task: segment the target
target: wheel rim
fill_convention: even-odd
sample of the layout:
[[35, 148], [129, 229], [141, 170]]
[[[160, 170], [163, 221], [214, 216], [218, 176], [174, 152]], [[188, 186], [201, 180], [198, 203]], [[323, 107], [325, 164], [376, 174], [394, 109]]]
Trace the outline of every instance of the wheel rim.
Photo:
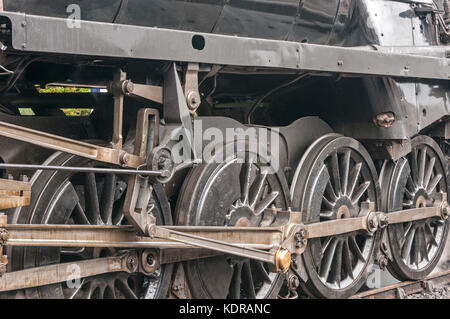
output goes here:
[[[448, 176], [444, 156], [438, 145], [430, 137], [420, 136], [412, 139], [412, 152], [400, 160], [395, 165], [384, 163], [383, 171], [390, 171], [390, 178], [382, 178], [389, 184], [385, 207], [388, 212], [412, 208], [433, 206], [437, 192], [448, 192]], [[442, 253], [448, 234], [448, 223], [436, 218], [431, 218], [423, 220], [388, 226], [389, 243], [391, 247], [392, 257], [388, 267], [391, 273], [396, 277], [402, 280], [411, 279], [415, 280], [425, 278], [435, 267]], [[387, 165], [393, 166], [390, 170]]]
[[[305, 153], [297, 169], [291, 189], [293, 208], [303, 212], [303, 222], [307, 224], [321, 222], [343, 218], [357, 217], [364, 213], [361, 209], [361, 203], [367, 200], [373, 201], [378, 208], [379, 190], [375, 168], [367, 151], [354, 139], [333, 135], [326, 135], [313, 144]], [[363, 231], [358, 231], [350, 233], [310, 240], [303, 256], [309, 279], [303, 286], [306, 291], [315, 297], [326, 298], [345, 298], [357, 291], [364, 283], [367, 276], [367, 268], [372, 262], [378, 235], [373, 237]]]
[[[274, 217], [263, 213], [265, 208], [272, 206], [285, 209], [288, 207], [287, 186], [283, 176], [279, 174], [271, 174], [263, 167], [254, 161], [248, 160], [244, 164], [238, 163], [236, 158], [232, 157], [219, 164], [204, 164], [192, 170], [184, 183], [177, 207], [178, 223], [189, 225], [220, 226], [249, 226], [256, 227], [269, 225], [274, 221]], [[240, 299], [269, 298], [276, 297], [284, 279], [281, 275], [270, 271], [267, 264], [249, 259], [226, 255], [213, 257], [186, 263], [186, 273], [192, 293], [195, 298], [223, 298]]]
[[[24, 223], [67, 224], [120, 225], [127, 224], [122, 212], [123, 204], [127, 187], [127, 176], [95, 174], [91, 173], [45, 172], [39, 171], [32, 177], [33, 193], [31, 206], [17, 209], [14, 215], [17, 222]], [[164, 292], [164, 285], [162, 281], [166, 279], [172, 268], [165, 266], [151, 276], [145, 276], [141, 274], [114, 273], [81, 279], [79, 283], [70, 287], [65, 283], [41, 287], [27, 290], [26, 294], [32, 293], [33, 297], [40, 298], [64, 298], [87, 299], [106, 298], [110, 299], [121, 298], [159, 298]], [[85, 248], [25, 248], [11, 251], [13, 266], [16, 270], [22, 267], [35, 267], [47, 264], [71, 262], [114, 255], [119, 252], [113, 249]], [[46, 162], [48, 165], [77, 166], [92, 166], [92, 162], [81, 158], [61, 153], [57, 153]], [[160, 200], [153, 196], [154, 213], [159, 223], [164, 223], [168, 218], [160, 204]]]

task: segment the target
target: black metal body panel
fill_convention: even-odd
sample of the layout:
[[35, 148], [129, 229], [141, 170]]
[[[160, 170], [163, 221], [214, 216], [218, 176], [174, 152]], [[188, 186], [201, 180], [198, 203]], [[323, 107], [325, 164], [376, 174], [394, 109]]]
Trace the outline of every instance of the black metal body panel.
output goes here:
[[64, 18], [68, 17], [67, 7], [72, 4], [80, 5], [81, 12], [81, 18], [85, 20], [123, 24], [222, 34], [281, 40], [307, 41], [312, 43], [327, 44], [333, 29], [340, 0], [270, 0], [132, 0], [12, 0], [3, 0], [5, 10], [7, 11]]
[[[416, 75], [405, 80], [384, 77], [386, 70], [404, 69], [408, 65], [388, 61], [389, 52], [386, 56], [386, 66], [380, 61], [368, 67], [370, 51], [361, 53], [368, 59], [355, 59], [351, 51], [339, 51], [337, 47], [349, 47], [374, 45], [393, 48], [424, 48], [437, 45], [437, 33], [430, 16], [420, 17], [416, 15], [410, 3], [398, 1], [366, 0], [298, 0], [275, 1], [247, 0], [184, 1], [180, 0], [107, 0], [66, 0], [62, 1], [40, 0], [4, 0], [5, 10], [60, 17], [67, 17], [66, 7], [70, 4], [80, 4], [82, 19], [192, 31], [278, 40], [290, 40], [294, 42], [266, 42], [263, 50], [254, 45], [251, 39], [230, 37], [223, 38], [207, 34], [206, 47], [201, 53], [185, 46], [192, 35], [186, 34], [176, 34], [173, 53], [163, 49], [155, 59], [162, 59], [164, 53], [170, 60], [244, 66], [260, 66], [270, 68], [288, 68], [300, 70], [323, 70], [338, 73], [372, 74], [373, 77], [352, 79], [340, 78], [329, 89], [331, 99], [320, 102], [327, 107], [323, 117], [336, 131], [360, 139], [384, 140], [388, 139], [403, 140], [422, 132], [449, 114], [448, 80], [424, 80], [427, 76]], [[46, 48], [59, 46], [54, 40], [40, 41], [30, 34], [23, 34], [29, 46], [37, 51], [76, 54], [72, 48], [83, 49], [87, 52], [96, 52], [88, 44], [93, 42], [92, 32], [80, 33], [84, 40], [73, 46], [76, 36], [81, 35], [74, 31], [54, 30], [51, 37], [61, 39], [61, 33], [67, 34], [66, 52]], [[148, 38], [132, 38], [135, 32], [121, 27], [122, 36], [130, 36], [122, 43], [111, 45], [116, 39], [102, 38], [103, 43], [95, 42], [96, 48], [103, 53], [108, 48], [113, 48], [113, 56], [127, 58], [143, 58], [141, 52], [159, 52], [157, 47], [140, 47], [141, 51], [134, 44], [140, 39], [147, 43]], [[448, 65], [430, 68], [426, 66], [424, 57], [422, 61], [410, 63], [408, 73], [421, 68], [421, 74], [443, 72]], [[377, 127], [372, 118], [383, 112], [395, 113], [395, 123], [390, 127]], [[306, 46], [295, 42], [328, 44], [335, 47]], [[219, 43], [229, 48], [229, 54], [223, 55], [218, 48]], [[157, 42], [162, 49], [165, 35], [161, 34]], [[344, 60], [341, 69], [336, 62], [340, 59]], [[440, 74], [440, 79], [448, 78], [446, 74]], [[305, 113], [304, 115], [323, 115], [315, 113]], [[440, 8], [443, 1], [437, 1]], [[374, 69], [383, 70], [377, 74]], [[313, 92], [321, 92], [319, 87]], [[182, 54], [184, 59], [176, 58]], [[214, 57], [220, 57], [223, 63]], [[392, 75], [400, 73], [396, 70]]]

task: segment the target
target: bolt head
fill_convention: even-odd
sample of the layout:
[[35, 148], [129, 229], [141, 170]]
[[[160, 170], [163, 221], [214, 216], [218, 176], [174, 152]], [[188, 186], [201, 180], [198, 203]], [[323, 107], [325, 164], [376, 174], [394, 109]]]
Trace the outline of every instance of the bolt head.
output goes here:
[[187, 104], [190, 109], [196, 109], [200, 105], [201, 99], [198, 93], [193, 91], [192, 91], [188, 93], [187, 98]]
[[298, 277], [293, 275], [289, 279], [291, 286], [291, 287], [296, 288], [300, 285], [300, 281], [299, 281]]
[[379, 223], [381, 227], [385, 227], [388, 226], [389, 222], [388, 216], [384, 214], [382, 214], [379, 219]]
[[125, 88], [128, 93], [132, 93], [134, 90], [134, 83], [130, 81], [127, 81]]
[[151, 254], [150, 253], [147, 257], [146, 261], [148, 265], [153, 266], [155, 261], [155, 257]]
[[136, 257], [132, 255], [128, 257], [127, 262], [127, 266], [130, 271], [135, 271], [137, 263]]

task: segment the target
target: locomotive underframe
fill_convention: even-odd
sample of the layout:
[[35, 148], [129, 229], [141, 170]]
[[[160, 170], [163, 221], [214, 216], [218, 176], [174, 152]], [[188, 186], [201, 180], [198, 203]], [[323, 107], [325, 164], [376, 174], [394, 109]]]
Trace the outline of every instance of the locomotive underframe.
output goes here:
[[[276, 271], [287, 272], [291, 269], [302, 278], [305, 274], [298, 259], [304, 251], [309, 239], [338, 235], [361, 230], [371, 234], [380, 231], [389, 225], [421, 220], [436, 217], [446, 220], [450, 214], [450, 210], [446, 193], [440, 193], [433, 207], [422, 207], [390, 213], [388, 217], [384, 212], [375, 212], [373, 203], [367, 202], [361, 217], [348, 218], [307, 225], [301, 224], [301, 212], [285, 211], [277, 211], [277, 219], [288, 220], [283, 226], [258, 228], [250, 227], [178, 226], [157, 226], [153, 220], [148, 226], [148, 237], [138, 236], [133, 226], [89, 226], [67, 225], [22, 225], [18, 224], [8, 225], [6, 215], [0, 215], [0, 254], [4, 246], [51, 247], [118, 247], [138, 250], [112, 257], [40, 267], [4, 274], [4, 268], [8, 261], [6, 256], [2, 255], [1, 263], [2, 271], [0, 278], [0, 291], [7, 291], [47, 285], [67, 280], [67, 265], [75, 264], [82, 270], [71, 278], [76, 279], [114, 272], [135, 272], [152, 273], [159, 265], [203, 258], [220, 254], [229, 254], [257, 260], [271, 264]], [[9, 208], [25, 205], [30, 194], [23, 194], [23, 189], [31, 188], [26, 183], [0, 180], [0, 186], [8, 188], [9, 192], [20, 192], [20, 196], [8, 194], [0, 198], [0, 207]], [[15, 197], [24, 198], [24, 202], [11, 202]], [[148, 262], [148, 255], [152, 256], [152, 262]]]

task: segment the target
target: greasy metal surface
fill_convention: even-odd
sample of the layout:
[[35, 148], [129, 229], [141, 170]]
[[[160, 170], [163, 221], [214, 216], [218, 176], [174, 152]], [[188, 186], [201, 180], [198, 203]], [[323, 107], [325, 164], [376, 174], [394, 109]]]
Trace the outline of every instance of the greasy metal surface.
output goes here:
[[[256, 67], [268, 67], [273, 68], [376, 75], [388, 75], [398, 77], [412, 77], [446, 79], [450, 76], [450, 68], [447, 59], [432, 57], [392, 53], [388, 54], [365, 48], [356, 48], [334, 47], [294, 42], [205, 34], [197, 34], [192, 32], [101, 23], [83, 21], [80, 28], [67, 28], [67, 19], [62, 19], [3, 12], [2, 16], [8, 17], [12, 21], [13, 48], [17, 50], [50, 53], [54, 52], [80, 55], [151, 59], [159, 60], [191, 62]], [[199, 50], [193, 42], [194, 36], [201, 37], [205, 47]], [[173, 43], [177, 43], [177, 50], [173, 50]], [[42, 34], [46, 34], [44, 42], [42, 39]], [[109, 42], [104, 39], [114, 39]]]
[[[4, 169], [17, 170], [50, 170], [57, 171], [84, 172], [96, 173], [117, 174], [131, 175], [154, 176], [159, 176], [160, 172], [156, 171], [142, 170], [120, 169], [81, 167], [54, 166], [42, 165], [16, 164], [0, 164], [0, 168]], [[1, 186], [0, 188], [0, 194], [1, 192]]]
[[[124, 92], [114, 92], [113, 125], [113, 129], [112, 142], [113, 148], [118, 150], [122, 149], [123, 143], [123, 119], [124, 97]], [[121, 82], [126, 80], [126, 73], [119, 69], [114, 75], [114, 82]]]
[[6, 195], [0, 194], [0, 210], [1, 210], [18, 207], [25, 206], [29, 205], [30, 201], [30, 199], [29, 195], [27, 196], [16, 196]]
[[[260, 237], [266, 237], [261, 228], [244, 228], [242, 233], [233, 231], [233, 227], [215, 227], [220, 235], [219, 239], [214, 239], [208, 238], [211, 232], [203, 232], [192, 234], [185, 231], [178, 231], [173, 229], [186, 230], [197, 227], [182, 226], [167, 228], [158, 227], [154, 226], [154, 236], [160, 238], [184, 243], [188, 245], [196, 246], [202, 248], [207, 248], [216, 251], [235, 255], [273, 264], [276, 264], [276, 253], [272, 251], [267, 252], [265, 251], [249, 248], [245, 248], [229, 243], [229, 239], [235, 236], [242, 240], [241, 243], [249, 243]], [[275, 245], [281, 242], [283, 231], [278, 228], [278, 233], [274, 228], [267, 230], [271, 233], [275, 230], [274, 239], [270, 242]], [[243, 236], [249, 234], [250, 241], [244, 240]]]
[[388, 214], [389, 224], [403, 223], [406, 222], [419, 220], [434, 217], [441, 217], [441, 207], [437, 206], [435, 207], [425, 207], [406, 210], [396, 212], [392, 212]]
[[377, 289], [366, 291], [353, 296], [349, 299], [394, 299], [398, 298], [398, 289], [403, 289], [406, 295], [408, 295], [421, 292], [425, 290], [426, 284], [428, 282], [432, 283], [436, 286], [440, 286], [447, 285], [450, 281], [450, 270], [448, 270], [443, 272], [432, 275], [423, 280], [419, 281], [414, 281], [400, 282], [400, 283]]
[[[105, 226], [83, 225], [49, 225], [27, 224], [10, 224], [5, 227], [9, 234], [9, 238], [5, 246], [44, 246], [49, 247], [53, 246], [76, 247], [117, 247], [140, 248], [179, 248], [194, 247], [191, 245], [182, 244], [167, 240], [153, 239], [146, 237], [137, 236], [133, 226]], [[236, 244], [238, 246], [260, 249], [271, 249], [275, 245], [281, 241], [281, 233], [279, 228], [268, 228], [263, 231], [252, 228], [242, 228], [234, 227], [233, 229], [224, 227], [216, 230], [212, 229], [209, 231], [199, 231], [199, 229], [190, 229], [165, 226], [157, 228], [166, 229], [186, 230], [186, 233], [194, 233], [205, 238], [219, 241], [223, 241], [226, 237], [228, 243]]]
[[[108, 273], [124, 271], [130, 272], [127, 266], [127, 260], [128, 254], [121, 257], [114, 257], [100, 258], [82, 261], [73, 261], [68, 263], [64, 263], [33, 268], [7, 273], [0, 278], [0, 291], [7, 291], [42, 286], [72, 280]], [[79, 271], [72, 272], [71, 269], [79, 269]]]
[[132, 83], [132, 90], [126, 91], [127, 95], [139, 97], [162, 104], [163, 102], [163, 87], [157, 86], [148, 85]]
[[[43, 147], [68, 153], [95, 160], [133, 168], [137, 168], [145, 162], [145, 159], [125, 152], [125, 151], [103, 147], [47, 133], [22, 127], [4, 122], [0, 122], [0, 135], [21, 141], [37, 145]], [[124, 157], [128, 159], [127, 162], [123, 161]]]
[[26, 182], [14, 181], [10, 180], [0, 179], [0, 210], [24, 206], [29, 205], [30, 201], [31, 193], [31, 185]]
[[[149, 183], [148, 179], [142, 177], [137, 175], [133, 175], [129, 179], [123, 210], [123, 212], [129, 223], [135, 227], [140, 234], [145, 234], [146, 226], [149, 221], [149, 215], [147, 211], [149, 201], [152, 194], [153, 188]], [[159, 141], [159, 123], [160, 119], [158, 110], [147, 108], [138, 111], [137, 118], [136, 136], [134, 148], [134, 156], [146, 157], [151, 150]]]

